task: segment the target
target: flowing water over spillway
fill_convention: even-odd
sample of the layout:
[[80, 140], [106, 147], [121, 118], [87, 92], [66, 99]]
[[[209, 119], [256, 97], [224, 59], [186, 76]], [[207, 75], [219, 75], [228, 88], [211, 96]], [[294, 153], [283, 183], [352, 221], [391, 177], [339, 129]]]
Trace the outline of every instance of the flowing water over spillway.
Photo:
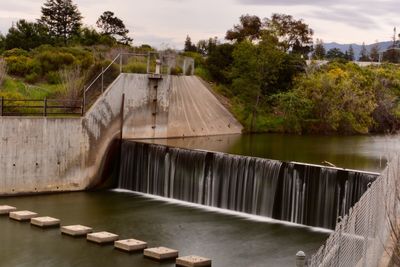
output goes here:
[[264, 216], [286, 221], [313, 226], [333, 229], [338, 216], [343, 216], [348, 211], [367, 189], [369, 183], [376, 179], [375, 174], [329, 168], [250, 157], [231, 155], [222, 153], [172, 148], [164, 146], [125, 141], [123, 144], [119, 180], [119, 188], [171, 198], [204, 205]]

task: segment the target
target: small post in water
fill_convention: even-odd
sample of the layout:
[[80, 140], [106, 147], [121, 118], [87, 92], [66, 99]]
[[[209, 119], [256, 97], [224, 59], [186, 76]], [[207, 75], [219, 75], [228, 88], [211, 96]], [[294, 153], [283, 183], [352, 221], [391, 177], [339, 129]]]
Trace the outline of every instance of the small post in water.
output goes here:
[[305, 262], [306, 254], [302, 251], [298, 251], [296, 254], [296, 267], [305, 267]]

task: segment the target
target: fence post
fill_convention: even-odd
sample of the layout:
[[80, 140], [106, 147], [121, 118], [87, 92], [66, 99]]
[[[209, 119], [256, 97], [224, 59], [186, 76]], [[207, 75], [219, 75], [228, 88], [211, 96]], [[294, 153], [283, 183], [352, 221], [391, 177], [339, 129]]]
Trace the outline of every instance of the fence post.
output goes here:
[[46, 118], [47, 114], [47, 98], [44, 98], [44, 115]]
[[81, 115], [83, 118], [84, 114], [84, 109], [83, 98], [81, 101]]
[[296, 267], [303, 267], [305, 266], [305, 262], [306, 254], [302, 251], [298, 251], [296, 254]]
[[1, 99], [0, 103], [1, 107], [0, 108], [0, 116], [3, 116], [3, 109], [4, 103], [4, 99], [2, 96], [1, 98], [0, 101]]
[[147, 74], [151, 73], [150, 72], [150, 54], [151, 56], [150, 52], [148, 52], [147, 61]]
[[102, 67], [102, 73], [101, 77], [102, 79], [101, 84], [102, 82], [101, 87], [101, 91], [103, 95], [104, 89], [104, 67]]
[[82, 116], [85, 112], [86, 104], [86, 86], [84, 86], [83, 94], [82, 109]]
[[120, 73], [122, 73], [122, 62], [123, 64], [122, 59], [122, 55], [124, 54], [120, 53], [119, 55], [120, 59]]

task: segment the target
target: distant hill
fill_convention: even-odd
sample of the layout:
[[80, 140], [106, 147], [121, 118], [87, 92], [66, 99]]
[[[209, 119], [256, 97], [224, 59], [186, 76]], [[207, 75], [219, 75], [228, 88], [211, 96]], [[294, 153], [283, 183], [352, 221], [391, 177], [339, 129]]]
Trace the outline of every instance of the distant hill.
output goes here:
[[[324, 46], [326, 50], [327, 51], [328, 51], [333, 48], [337, 48], [341, 50], [344, 54], [349, 48], [350, 44], [341, 44], [334, 42], [330, 43], [325, 43]], [[377, 43], [379, 47], [380, 52], [385, 50], [390, 47], [393, 43], [392, 41], [387, 41], [385, 42], [379, 42]], [[355, 58], [357, 61], [360, 56], [362, 45], [356, 44], [352, 43], [354, 44], [351, 44], [354, 50]], [[366, 45], [367, 51], [369, 52], [372, 46], [376, 44], [375, 42], [374, 44], [372, 44]]]

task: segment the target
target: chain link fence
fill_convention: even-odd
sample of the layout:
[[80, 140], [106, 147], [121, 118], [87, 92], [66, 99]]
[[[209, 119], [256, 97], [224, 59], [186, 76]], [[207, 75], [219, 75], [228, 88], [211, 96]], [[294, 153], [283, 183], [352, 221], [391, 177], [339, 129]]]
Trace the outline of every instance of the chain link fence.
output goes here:
[[400, 216], [398, 203], [400, 199], [399, 167], [400, 161], [398, 156], [391, 160], [389, 165], [376, 181], [371, 184], [366, 192], [350, 211], [349, 214], [339, 219], [335, 230], [330, 236], [326, 242], [307, 262], [307, 266], [324, 267], [332, 266], [339, 267], [348, 267], [355, 266], [372, 267], [379, 266], [381, 260], [388, 246], [391, 242], [393, 231], [398, 231], [398, 222]]

